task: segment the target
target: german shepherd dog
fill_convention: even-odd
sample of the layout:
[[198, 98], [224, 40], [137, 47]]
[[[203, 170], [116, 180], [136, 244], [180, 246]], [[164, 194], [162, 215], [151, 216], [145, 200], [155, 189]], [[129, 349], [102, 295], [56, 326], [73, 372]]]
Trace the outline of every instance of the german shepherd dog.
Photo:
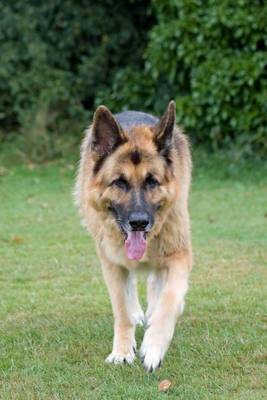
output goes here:
[[[128, 111], [113, 115], [105, 106], [99, 106], [95, 112], [92, 124], [87, 131], [81, 149], [81, 159], [76, 182], [75, 196], [82, 217], [87, 228], [94, 238], [104, 277], [110, 296], [114, 317], [114, 335], [112, 352], [105, 360], [109, 363], [133, 363], [136, 352], [135, 329], [136, 324], [144, 324], [146, 329], [140, 351], [141, 359], [146, 370], [152, 372], [160, 365], [172, 339], [177, 319], [183, 312], [192, 260], [188, 198], [191, 175], [191, 158], [187, 139], [175, 122], [175, 102], [171, 101], [161, 119], [142, 112]], [[140, 305], [137, 292], [136, 272], [141, 269], [148, 270], [147, 291], [148, 306], [145, 315]]]

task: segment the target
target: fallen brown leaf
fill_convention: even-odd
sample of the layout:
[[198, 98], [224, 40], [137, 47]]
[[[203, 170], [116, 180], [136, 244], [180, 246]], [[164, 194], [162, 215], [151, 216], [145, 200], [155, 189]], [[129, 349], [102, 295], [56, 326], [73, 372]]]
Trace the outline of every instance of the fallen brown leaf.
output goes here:
[[28, 163], [27, 166], [28, 170], [33, 171], [35, 168], [35, 164], [33, 163]]
[[6, 168], [2, 166], [0, 166], [0, 176], [4, 176], [7, 175], [8, 172]]
[[15, 236], [11, 238], [11, 242], [15, 244], [20, 244], [24, 242], [24, 239], [22, 237], [18, 236]]
[[29, 197], [28, 195], [27, 202], [28, 204], [32, 204], [35, 200], [35, 197], [30, 195]]
[[170, 380], [166, 379], [164, 380], [163, 380], [159, 383], [158, 388], [159, 392], [160, 391], [166, 392], [170, 388], [172, 383], [171, 382]]

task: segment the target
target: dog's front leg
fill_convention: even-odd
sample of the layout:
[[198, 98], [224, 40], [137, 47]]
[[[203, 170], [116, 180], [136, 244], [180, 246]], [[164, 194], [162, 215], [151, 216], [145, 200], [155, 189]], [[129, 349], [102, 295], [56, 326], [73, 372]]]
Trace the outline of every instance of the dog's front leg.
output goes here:
[[172, 339], [177, 319], [182, 312], [184, 307], [184, 300], [188, 285], [188, 278], [191, 267], [191, 259], [190, 254], [172, 256], [166, 260], [166, 276], [160, 296], [152, 313], [148, 321], [148, 328], [145, 333], [140, 352], [143, 363], [146, 369], [151, 372], [155, 370], [160, 365]]
[[129, 306], [129, 297], [128, 293], [129, 289], [129, 272], [123, 268], [108, 261], [102, 259], [102, 268], [104, 277], [109, 293], [112, 305], [114, 320], [114, 329], [113, 348], [111, 354], [107, 357], [106, 362], [117, 364], [125, 362], [130, 364], [134, 361], [136, 349], [135, 332], [135, 322], [131, 314], [131, 310]]

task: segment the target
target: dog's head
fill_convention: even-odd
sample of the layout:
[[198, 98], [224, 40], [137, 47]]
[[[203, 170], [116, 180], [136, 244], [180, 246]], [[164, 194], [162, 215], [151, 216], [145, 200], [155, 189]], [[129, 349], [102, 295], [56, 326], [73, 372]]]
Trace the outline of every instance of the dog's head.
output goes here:
[[121, 126], [118, 121], [106, 107], [102, 106], [98, 107], [95, 113], [91, 130], [90, 152], [93, 163], [93, 170], [91, 184], [94, 201], [90, 203], [103, 215], [103, 222], [108, 221], [114, 225], [115, 229], [119, 230], [125, 242], [126, 255], [131, 259], [141, 259], [145, 251], [148, 239], [158, 233], [167, 214], [177, 195], [177, 183], [174, 178], [173, 169], [174, 148], [173, 144], [175, 128], [175, 102], [170, 102], [162, 118], [155, 125], [133, 125], [126, 129]]

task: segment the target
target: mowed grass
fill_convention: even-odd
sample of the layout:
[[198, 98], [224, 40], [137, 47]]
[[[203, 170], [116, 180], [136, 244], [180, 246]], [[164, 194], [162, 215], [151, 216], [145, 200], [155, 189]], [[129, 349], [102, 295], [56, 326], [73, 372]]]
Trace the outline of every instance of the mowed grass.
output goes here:
[[[267, 215], [267, 170], [259, 166], [243, 168], [232, 177], [225, 176], [224, 165], [218, 162], [201, 167], [200, 161], [195, 169], [190, 203], [194, 249], [194, 264], [185, 312], [177, 326], [173, 342], [160, 370], [153, 374], [146, 373], [138, 358], [132, 366], [108, 366], [104, 362], [112, 347], [112, 317], [110, 304], [92, 241], [80, 225], [72, 200], [71, 192], [73, 184], [74, 167], [71, 163], [63, 162], [40, 166], [31, 165], [1, 168], [0, 182], [0, 399], [157, 399], [266, 399], [266, 279], [267, 239], [266, 235]], [[158, 392], [158, 383], [163, 379], [169, 379], [173, 384], [167, 393]], [[144, 330], [138, 327], [137, 340], [140, 346]], [[145, 303], [143, 283], [141, 289], [143, 303]]]

